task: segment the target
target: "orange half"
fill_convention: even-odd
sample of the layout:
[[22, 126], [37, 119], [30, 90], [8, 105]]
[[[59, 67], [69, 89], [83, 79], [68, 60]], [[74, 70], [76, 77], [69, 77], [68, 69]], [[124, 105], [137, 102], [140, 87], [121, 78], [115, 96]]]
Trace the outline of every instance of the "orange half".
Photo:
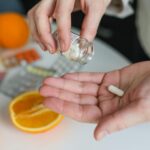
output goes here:
[[37, 91], [30, 91], [32, 92], [27, 92], [20, 95], [13, 99], [10, 104], [9, 107], [10, 116], [13, 123], [17, 128], [23, 131], [33, 133], [40, 133], [51, 129], [56, 126], [61, 122], [64, 117], [62, 115], [52, 111], [49, 109], [44, 107], [42, 103], [44, 99]]

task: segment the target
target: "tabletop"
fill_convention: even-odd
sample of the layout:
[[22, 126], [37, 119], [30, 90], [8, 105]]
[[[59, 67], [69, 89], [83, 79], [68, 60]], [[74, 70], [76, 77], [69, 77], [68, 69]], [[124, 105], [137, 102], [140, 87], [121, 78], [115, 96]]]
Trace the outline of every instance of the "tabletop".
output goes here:
[[[85, 150], [94, 150], [98, 149], [103, 150], [111, 150], [109, 149], [118, 150], [139, 150], [143, 149], [145, 150], [149, 150], [150, 144], [149, 142], [150, 136], [149, 132], [150, 128], [149, 124], [145, 124], [130, 128], [125, 130], [108, 136], [102, 140], [98, 142], [94, 140], [93, 136], [93, 132], [96, 125], [92, 124], [81, 123], [73, 120], [67, 117], [59, 125], [53, 129], [45, 133], [39, 134], [34, 135], [22, 132], [16, 129], [12, 124], [9, 117], [8, 110], [8, 104], [10, 99], [0, 94], [0, 148], [4, 150], [46, 150], [51, 150], [49, 149], [58, 150], [74, 150], [78, 149]], [[91, 72], [100, 71], [108, 71], [120, 68], [130, 64], [130, 62], [108, 45], [97, 39], [95, 39], [94, 44], [95, 54], [93, 58], [89, 63], [82, 67], [81, 71], [93, 71]], [[57, 56], [50, 55], [48, 52], [42, 52], [40, 48], [34, 42], [27, 47], [35, 47], [43, 57], [41, 61], [37, 62], [38, 65], [44, 66], [48, 66], [52, 64], [57, 58]]]

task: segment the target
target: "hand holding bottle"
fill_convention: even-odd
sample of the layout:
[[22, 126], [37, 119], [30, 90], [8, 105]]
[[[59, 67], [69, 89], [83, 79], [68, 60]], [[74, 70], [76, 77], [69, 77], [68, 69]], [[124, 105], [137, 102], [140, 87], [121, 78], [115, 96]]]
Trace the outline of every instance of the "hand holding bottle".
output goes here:
[[56, 19], [58, 35], [59, 35], [60, 46], [62, 51], [67, 51], [70, 46], [71, 36], [70, 38], [71, 26], [71, 13], [74, 11], [78, 10], [82, 10], [82, 11], [85, 15], [82, 25], [81, 31], [80, 34], [81, 38], [87, 39], [90, 43], [94, 38], [96, 34], [99, 23], [107, 7], [111, 1], [112, 0], [94, 0], [94, 2], [90, 0], [68, 0], [70, 1], [62, 0], [42, 0], [30, 10], [28, 14], [30, 26], [31, 28], [31, 32], [35, 40], [41, 45], [42, 49], [48, 49], [51, 53], [55, 53], [56, 51], [56, 47], [55, 42], [53, 38], [52, 33], [50, 26], [53, 19], [54, 18]]

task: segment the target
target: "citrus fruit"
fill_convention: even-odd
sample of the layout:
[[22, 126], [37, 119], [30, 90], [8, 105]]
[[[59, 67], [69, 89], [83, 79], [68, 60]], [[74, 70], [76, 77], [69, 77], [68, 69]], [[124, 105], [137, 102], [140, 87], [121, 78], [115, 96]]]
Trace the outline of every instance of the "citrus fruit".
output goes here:
[[18, 13], [9, 12], [7, 13], [1, 13], [0, 16], [0, 46], [6, 48], [17, 48], [23, 46], [27, 41], [29, 37], [29, 27], [25, 19], [22, 15]]
[[46, 131], [54, 127], [60, 123], [62, 121], [63, 117], [62, 115], [52, 111], [49, 109], [44, 107], [42, 103], [42, 101], [45, 99], [36, 91], [31, 91], [22, 94], [13, 99], [10, 103], [9, 108], [10, 116], [13, 123], [17, 128], [23, 131], [33, 133], [38, 133]]

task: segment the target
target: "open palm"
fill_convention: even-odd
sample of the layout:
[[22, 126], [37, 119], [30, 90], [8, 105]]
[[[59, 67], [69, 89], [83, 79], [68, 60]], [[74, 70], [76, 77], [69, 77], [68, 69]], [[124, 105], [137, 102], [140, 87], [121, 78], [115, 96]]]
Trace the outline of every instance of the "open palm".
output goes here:
[[[96, 139], [99, 139], [106, 134], [134, 125], [138, 123], [146, 121], [150, 115], [150, 68], [150, 62], [138, 63], [119, 70], [114, 71], [106, 73], [77, 73], [67, 74], [60, 78], [47, 78], [44, 83], [40, 90], [41, 94], [46, 97], [44, 102], [46, 106], [59, 113], [69, 116], [74, 119], [79, 121], [86, 122], [98, 123], [97, 127], [95, 131], [95, 135]], [[124, 90], [125, 94], [121, 97], [116, 96], [108, 91], [108, 86], [112, 84]]]

